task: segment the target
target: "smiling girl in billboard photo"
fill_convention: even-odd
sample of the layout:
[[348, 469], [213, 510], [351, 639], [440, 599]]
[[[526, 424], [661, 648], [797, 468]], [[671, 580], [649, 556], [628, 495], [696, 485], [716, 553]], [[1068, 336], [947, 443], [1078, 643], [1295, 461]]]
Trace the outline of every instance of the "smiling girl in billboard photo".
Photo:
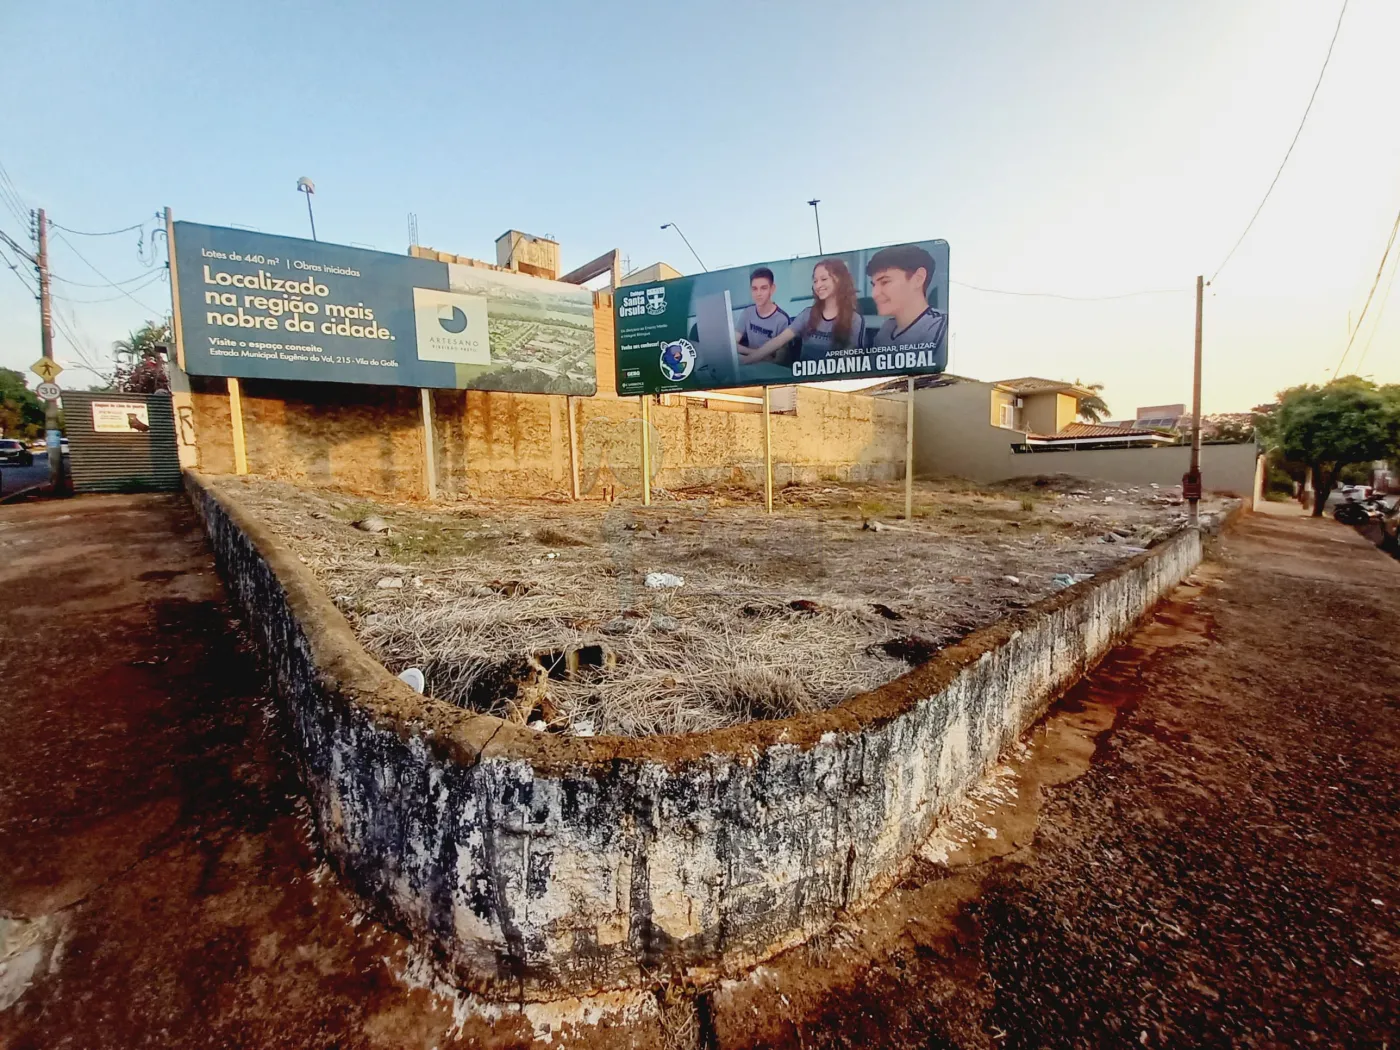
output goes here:
[[848, 267], [841, 259], [830, 258], [819, 261], [813, 268], [812, 281], [814, 305], [803, 309], [786, 329], [756, 348], [740, 347], [739, 352], [741, 364], [752, 364], [772, 358], [786, 345], [798, 338], [802, 339], [800, 359], [810, 361], [824, 358], [834, 351], [861, 347], [864, 335], [864, 318], [860, 313], [855, 285]]

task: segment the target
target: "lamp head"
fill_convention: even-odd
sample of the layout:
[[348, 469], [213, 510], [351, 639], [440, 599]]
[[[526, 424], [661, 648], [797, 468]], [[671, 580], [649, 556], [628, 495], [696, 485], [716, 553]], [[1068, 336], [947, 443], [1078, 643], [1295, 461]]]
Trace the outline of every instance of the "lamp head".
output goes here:
[[302, 176], [297, 182], [297, 187], [298, 191], [310, 194], [314, 194], [315, 190], [314, 184], [310, 178]]

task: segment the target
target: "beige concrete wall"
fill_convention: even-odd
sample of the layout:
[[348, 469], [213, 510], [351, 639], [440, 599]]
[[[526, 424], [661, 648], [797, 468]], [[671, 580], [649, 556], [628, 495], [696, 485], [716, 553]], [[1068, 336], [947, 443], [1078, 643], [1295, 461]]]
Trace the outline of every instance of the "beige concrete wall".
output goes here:
[[1012, 444], [1024, 441], [1025, 432], [1001, 428], [991, 424], [996, 392], [991, 384], [966, 381], [945, 386], [915, 391], [915, 438], [914, 465], [917, 476], [950, 475], [977, 480], [995, 480], [1009, 476]]
[[[1045, 452], [1012, 455], [1007, 476], [1026, 476], [1063, 473], [1079, 477], [1136, 485], [1158, 484], [1163, 486], [1178, 485], [1189, 466], [1190, 446]], [[1254, 488], [1257, 445], [1251, 444], [1203, 445], [1201, 452], [1201, 468], [1205, 490], [1213, 492], [1227, 492], [1249, 500]]]
[[[1177, 485], [1189, 465], [1189, 447], [1177, 446], [1151, 448], [1014, 453], [1011, 446], [1025, 441], [1025, 433], [989, 425], [999, 393], [989, 384], [966, 380], [952, 385], [916, 391], [914, 468], [918, 476], [947, 475], [988, 482], [1023, 476], [1058, 474], [1136, 485]], [[1242, 445], [1205, 445], [1202, 450], [1202, 472], [1207, 491], [1231, 492], [1248, 499], [1254, 486], [1256, 446], [1251, 443]], [[1054, 409], [1058, 395], [1041, 395], [1025, 399], [1027, 412], [1038, 401], [1043, 413]], [[1024, 425], [1031, 433], [1047, 433], [1028, 420]]]
[[[633, 495], [641, 491], [640, 401], [612, 394], [612, 298], [600, 294], [595, 307], [601, 395], [594, 398], [451, 390], [431, 391], [439, 493], [446, 498], [465, 493], [493, 496], [572, 492], [570, 411], [582, 494], [601, 498], [605, 485]], [[417, 389], [343, 384], [244, 380], [242, 401], [249, 468], [253, 473], [304, 483], [348, 488], [370, 494], [416, 498], [426, 493], [420, 401]], [[904, 405], [866, 396], [800, 388], [795, 413], [771, 416], [776, 484], [795, 481], [892, 479], [902, 475], [904, 455]], [[651, 404], [654, 485], [665, 488], [737, 483], [761, 488], [763, 463], [762, 414], [734, 411], [733, 404], [715, 401], [716, 409], [687, 397], [672, 405]], [[233, 472], [232, 434], [225, 380], [193, 377], [190, 399], [198, 442], [198, 469], [213, 474]]]
[[1031, 433], [1048, 435], [1058, 433], [1057, 396], [1052, 393], [1023, 395], [1022, 425]]

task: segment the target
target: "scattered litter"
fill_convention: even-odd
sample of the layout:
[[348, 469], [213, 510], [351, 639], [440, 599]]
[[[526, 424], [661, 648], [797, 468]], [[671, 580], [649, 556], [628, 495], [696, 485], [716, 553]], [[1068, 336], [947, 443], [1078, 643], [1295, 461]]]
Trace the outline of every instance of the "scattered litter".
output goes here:
[[403, 579], [399, 577], [383, 577], [378, 580], [376, 586], [379, 589], [403, 589]]
[[418, 667], [410, 667], [401, 672], [397, 677], [412, 688], [416, 692], [422, 695], [425, 691], [425, 678], [423, 672]]
[[1008, 574], [1003, 576], [1003, 580], [1017, 586], [1022, 582], [1018, 576]]
[[1052, 585], [1054, 589], [1058, 590], [1092, 579], [1094, 574], [1090, 573], [1077, 573], [1073, 574], [1065, 573], [1056, 573], [1052, 579]]
[[529, 728], [536, 731], [542, 732], [546, 731], [548, 727], [546, 722], [541, 719], [535, 719], [528, 724]]
[[575, 736], [586, 737], [590, 737], [595, 735], [595, 728], [593, 722], [586, 720], [582, 720], [573, 724], [572, 731]]
[[864, 522], [862, 528], [866, 530], [877, 532], [914, 532], [915, 530], [905, 527], [895, 526], [875, 520], [869, 520]]
[[659, 590], [679, 588], [684, 585], [685, 580], [681, 576], [665, 572], [649, 572], [645, 578], [645, 586], [650, 589]]
[[371, 515], [352, 523], [353, 527], [362, 531], [370, 533], [383, 533], [388, 532], [390, 527], [385, 519], [377, 515]]

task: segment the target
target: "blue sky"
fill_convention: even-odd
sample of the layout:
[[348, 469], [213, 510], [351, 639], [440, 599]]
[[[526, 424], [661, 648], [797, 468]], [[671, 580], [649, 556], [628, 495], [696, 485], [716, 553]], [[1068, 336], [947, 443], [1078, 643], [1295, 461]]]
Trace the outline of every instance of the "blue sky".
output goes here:
[[[312, 177], [321, 239], [403, 252], [408, 212], [417, 213], [422, 244], [491, 259], [494, 238], [510, 226], [560, 240], [566, 268], [618, 246], [636, 267], [661, 258], [688, 272], [695, 262], [665, 221], [678, 222], [710, 268], [816, 251], [809, 197], [818, 196], [827, 250], [941, 236], [951, 243], [953, 281], [993, 288], [1089, 296], [1165, 288], [1173, 293], [1085, 303], [953, 289], [951, 370], [989, 380], [1027, 374], [1103, 382], [1116, 416], [1145, 404], [1189, 399], [1194, 275], [1213, 272], [1257, 204], [1301, 116], [1339, 9], [1324, 0], [1187, 0], [1151, 5], [1102, 0], [979, 3], [446, 4], [1, 3], [0, 158], [23, 199], [74, 229], [101, 230], [143, 221], [168, 204], [179, 218], [305, 236], [305, 199], [294, 190], [298, 175]], [[1400, 200], [1400, 139], [1384, 106], [1394, 98], [1392, 43], [1400, 32], [1400, 7], [1391, 0], [1351, 0], [1332, 65], [1302, 139], [1264, 214], [1207, 299], [1206, 409], [1245, 409], [1284, 386], [1329, 376], [1369, 286]], [[153, 311], [108, 290], [58, 283], [60, 314], [90, 359]], [[145, 273], [133, 234], [54, 242], [53, 271], [73, 281], [102, 284], [74, 248], [111, 279]], [[38, 355], [37, 309], [17, 278], [0, 268], [0, 364], [24, 368]], [[1400, 382], [1400, 307], [1362, 328], [1351, 360], [1370, 342], [1362, 373]], [[168, 289], [159, 279], [133, 294], [154, 309], [167, 309]], [[24, 240], [18, 217], [0, 206], [0, 229]], [[80, 361], [61, 336], [59, 359]]]

